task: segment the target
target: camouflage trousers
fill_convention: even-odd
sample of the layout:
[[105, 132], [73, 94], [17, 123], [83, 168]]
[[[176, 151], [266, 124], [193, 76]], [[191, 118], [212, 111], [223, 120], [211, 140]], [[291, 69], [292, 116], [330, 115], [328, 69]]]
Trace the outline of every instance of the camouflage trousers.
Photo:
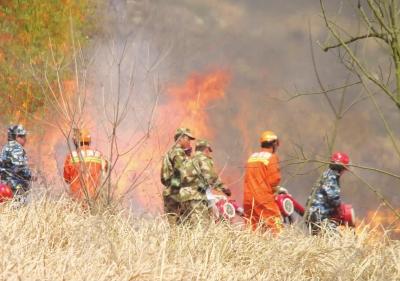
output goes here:
[[200, 226], [206, 227], [211, 221], [211, 214], [210, 210], [208, 206], [208, 202], [204, 200], [191, 200], [183, 202], [182, 203], [182, 211], [181, 222], [189, 225], [193, 227]]
[[203, 225], [207, 225], [211, 220], [211, 216], [207, 201], [201, 200], [190, 200], [183, 202], [179, 202], [175, 200], [169, 196], [164, 196], [164, 211], [167, 216], [168, 221], [170, 225], [184, 224], [188, 224], [192, 226]]
[[175, 225], [179, 223], [179, 220], [181, 216], [181, 203], [175, 200], [170, 196], [163, 196], [164, 212], [170, 225]]

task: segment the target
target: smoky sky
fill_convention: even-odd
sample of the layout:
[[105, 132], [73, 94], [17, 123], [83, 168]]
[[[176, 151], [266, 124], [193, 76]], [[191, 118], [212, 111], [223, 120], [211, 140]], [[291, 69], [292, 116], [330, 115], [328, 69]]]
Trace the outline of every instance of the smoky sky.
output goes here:
[[[102, 5], [98, 19], [100, 27], [94, 37], [91, 52], [95, 53], [94, 70], [94, 81], [103, 81], [107, 71], [106, 52], [111, 41], [122, 50], [122, 42], [129, 42], [130, 50], [125, 58], [127, 73], [129, 63], [134, 62], [140, 70], [137, 74], [143, 82], [147, 72], [157, 72], [157, 76], [165, 85], [183, 83], [190, 74], [221, 70], [227, 71], [231, 78], [225, 98], [208, 109], [210, 125], [216, 133], [212, 140], [217, 168], [227, 165], [241, 173], [249, 153], [258, 149], [258, 137], [261, 131], [269, 129], [276, 131], [282, 141], [279, 153], [282, 161], [283, 183], [301, 202], [305, 201], [320, 172], [315, 165], [296, 166], [287, 164], [294, 156], [294, 147], [302, 148], [309, 157], [328, 158], [327, 138], [333, 130], [334, 116], [325, 98], [321, 95], [309, 95], [288, 101], [295, 94], [320, 91], [314, 71], [311, 54], [313, 48], [320, 78], [327, 89], [338, 87], [347, 82], [356, 82], [356, 77], [348, 75], [341, 63], [336, 51], [324, 53], [316, 42], [324, 42], [328, 36], [321, 15], [319, 1], [313, 0], [279, 1], [263, 0], [241, 1], [184, 0], [180, 1], [167, 0], [157, 1], [111, 0]], [[398, 172], [400, 165], [380, 119], [370, 102], [366, 99], [354, 105], [339, 122], [335, 150], [347, 152], [353, 163]], [[377, 207], [379, 203], [376, 196], [361, 182], [347, 173], [342, 180], [344, 201], [353, 203], [360, 214]], [[394, 205], [399, 205], [400, 198], [397, 194], [398, 182], [389, 177], [374, 172], [357, 170], [359, 174], [385, 194]], [[357, 26], [357, 18], [352, 1], [330, 1], [326, 5], [328, 13], [351, 30]], [[148, 87], [138, 83], [142, 90], [135, 102], [142, 105], [133, 118], [136, 127], [140, 127], [140, 121], [149, 117], [148, 113], [155, 98]], [[399, 112], [384, 96], [379, 94], [377, 98], [397, 136], [400, 131], [398, 125]], [[366, 45], [361, 48], [367, 59], [372, 58], [376, 61], [387, 55], [380, 49]], [[361, 87], [356, 86], [346, 90], [344, 104], [349, 105], [362, 91]], [[242, 195], [242, 182], [239, 177], [232, 185], [236, 198], [240, 199]], [[338, 91], [329, 94], [337, 107], [340, 101]], [[161, 94], [159, 104], [167, 102], [168, 97]]]

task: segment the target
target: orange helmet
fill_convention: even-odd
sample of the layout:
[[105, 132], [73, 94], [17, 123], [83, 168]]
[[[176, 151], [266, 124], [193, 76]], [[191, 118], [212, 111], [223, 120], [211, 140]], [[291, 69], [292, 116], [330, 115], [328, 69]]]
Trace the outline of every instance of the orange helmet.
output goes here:
[[73, 139], [74, 143], [79, 144], [86, 143], [90, 144], [91, 142], [91, 137], [90, 132], [88, 129], [84, 128], [82, 129], [76, 129], [74, 133]]
[[274, 132], [270, 131], [264, 131], [261, 135], [260, 139], [260, 143], [266, 142], [270, 142], [277, 141], [278, 139], [278, 137]]
[[81, 129], [80, 134], [80, 142], [87, 143], [91, 143], [91, 135], [89, 130], [85, 129]]

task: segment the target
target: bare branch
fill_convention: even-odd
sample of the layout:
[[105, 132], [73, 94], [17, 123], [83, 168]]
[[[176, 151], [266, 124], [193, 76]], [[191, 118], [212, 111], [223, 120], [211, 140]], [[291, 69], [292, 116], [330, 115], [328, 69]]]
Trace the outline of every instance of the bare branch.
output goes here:
[[324, 91], [313, 92], [305, 93], [300, 93], [293, 96], [286, 100], [289, 101], [298, 98], [302, 96], [318, 95], [322, 95], [333, 92], [339, 90], [346, 89], [346, 88], [361, 84], [362, 82], [360, 81], [356, 81], [358, 82], [353, 82], [349, 84], [333, 88], [324, 90]]
[[[348, 165], [349, 167], [353, 167], [361, 169], [375, 172], [389, 176], [396, 179], [396, 180], [400, 180], [400, 175], [380, 169], [366, 166], [355, 164], [353, 163]], [[316, 159], [307, 158], [305, 156], [296, 160], [287, 165], [296, 165], [301, 164], [305, 162], [310, 163], [316, 163], [329, 164], [332, 162]]]
[[330, 24], [327, 18], [324, 5], [322, 0], [320, 0], [321, 9], [322, 11], [325, 22], [326, 25], [331, 34], [338, 40], [351, 58], [355, 62], [357, 66], [361, 71], [364, 76], [369, 80], [382, 89], [385, 94], [400, 108], [400, 100], [397, 100], [396, 96], [380, 81], [372, 74], [367, 70], [354, 53], [340, 36]]
[[347, 40], [334, 45], [324, 47], [323, 50], [323, 51], [327, 52], [328, 50], [340, 47], [344, 45], [344, 44], [347, 45], [351, 43], [355, 42], [359, 40], [370, 38], [378, 38], [383, 40], [387, 43], [389, 43], [387, 39], [383, 33], [369, 33], [371, 34], [366, 34], [358, 36], [353, 37]]
[[367, 186], [383, 203], [399, 218], [400, 218], [400, 212], [386, 199], [384, 195], [375, 188], [356, 173], [354, 171], [350, 170], [350, 173]]
[[381, 10], [376, 6], [377, 4], [372, 0], [367, 0], [368, 4], [372, 11], [376, 20], [377, 20], [382, 27], [388, 34], [392, 34], [392, 30], [391, 29], [384, 21], [384, 16]]
[[376, 100], [374, 95], [372, 94], [370, 90], [365, 84], [365, 82], [362, 82], [363, 86], [369, 98], [373, 104], [379, 116], [383, 123], [397, 154], [397, 156], [400, 160], [400, 147], [399, 147], [393, 131], [387, 121], [383, 113]]

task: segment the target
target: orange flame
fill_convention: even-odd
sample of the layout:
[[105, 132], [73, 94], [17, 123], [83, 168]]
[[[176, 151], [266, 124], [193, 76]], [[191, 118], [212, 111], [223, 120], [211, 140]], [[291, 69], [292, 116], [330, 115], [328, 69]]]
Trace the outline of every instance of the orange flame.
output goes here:
[[[167, 88], [167, 93], [169, 100], [166, 105], [164, 105], [165, 112], [169, 112], [175, 112], [175, 122], [168, 128], [173, 130], [179, 126], [191, 128], [196, 135], [203, 137], [213, 137], [214, 133], [209, 119], [208, 110], [214, 103], [224, 98], [225, 96], [225, 89], [229, 81], [229, 75], [223, 71], [216, 71], [205, 75], [195, 74], [191, 75], [183, 85], [173, 85]], [[166, 113], [166, 117], [171, 114]], [[161, 114], [164, 113], [162, 109]], [[160, 116], [164, 118], [165, 116]]]
[[[29, 133], [27, 147], [30, 162], [35, 170], [40, 171], [41, 176], [45, 178], [47, 182], [51, 182], [58, 189], [62, 188], [62, 184], [63, 165], [66, 154], [69, 150], [66, 144], [66, 138], [61, 134], [60, 129], [56, 126], [63, 126], [67, 119], [64, 120], [61, 116], [68, 107], [68, 104], [72, 104], [76, 94], [76, 84], [75, 80], [66, 80], [61, 83], [62, 94], [58, 94], [59, 100], [48, 109], [43, 118], [43, 114], [40, 112], [35, 113], [31, 119], [23, 123], [28, 129]], [[53, 89], [57, 90], [58, 86], [53, 84]], [[63, 110], [63, 113], [56, 111]], [[56, 107], [58, 106], [62, 107], [62, 109]], [[43, 125], [38, 127], [37, 124]]]
[[[400, 219], [392, 210], [388, 209], [380, 209], [382, 210], [369, 211], [363, 220], [358, 223], [360, 229], [366, 226], [371, 230], [378, 236], [380, 236], [386, 232], [389, 233], [390, 237], [395, 238], [400, 238]], [[396, 210], [399, 214], [400, 209]]]
[[[136, 204], [147, 210], [155, 211], [161, 208], [161, 192], [162, 188], [159, 177], [162, 157], [173, 143], [173, 138], [176, 128], [185, 126], [190, 128], [197, 138], [211, 138], [215, 135], [209, 112], [213, 105], [225, 97], [225, 89], [229, 82], [229, 75], [223, 71], [216, 71], [204, 74], [191, 74], [184, 83], [171, 85], [166, 90], [166, 101], [156, 107], [151, 131], [148, 136], [144, 132], [136, 133], [132, 138], [132, 133], [128, 130], [119, 130], [118, 140], [122, 146], [118, 148], [123, 150], [124, 146], [129, 147], [145, 137], [145, 141], [135, 150], [130, 154], [120, 158], [119, 163], [115, 168], [115, 173], [121, 175], [116, 191], [117, 195], [123, 195], [134, 183], [139, 184], [134, 190], [132, 198]], [[65, 137], [60, 133], [59, 128], [50, 126], [40, 132], [36, 131], [31, 135], [27, 149], [32, 161], [38, 169], [45, 172], [46, 179], [59, 184], [62, 180], [62, 172], [64, 160], [68, 150]], [[85, 125], [91, 129], [93, 142], [106, 156], [109, 146], [107, 138], [102, 138], [105, 134], [95, 129], [102, 127], [92, 113], [92, 116], [84, 116]], [[75, 81], [64, 81], [63, 88], [65, 100], [60, 100], [60, 104], [71, 102], [76, 93]], [[95, 108], [88, 108], [87, 112], [96, 112]], [[52, 119], [46, 121], [52, 123], [57, 120]], [[50, 116], [57, 115], [49, 113]]]
[[[214, 131], [209, 114], [209, 109], [217, 102], [221, 100], [225, 97], [225, 89], [229, 82], [229, 75], [223, 71], [216, 71], [206, 74], [193, 74], [181, 85], [172, 85], [167, 88], [167, 101], [156, 108], [157, 116], [153, 124], [154, 131], [143, 147], [135, 155], [128, 163], [125, 163], [125, 174], [118, 187], [119, 193], [125, 191], [132, 181], [132, 176], [141, 174], [145, 181], [135, 191], [134, 198], [140, 205], [148, 210], [154, 211], [161, 208], [161, 193], [162, 187], [159, 180], [161, 165], [161, 161], [162, 157], [173, 143], [173, 136], [177, 127], [187, 127], [191, 129], [194, 135], [198, 138], [213, 138]], [[140, 139], [140, 134], [133, 139]]]

